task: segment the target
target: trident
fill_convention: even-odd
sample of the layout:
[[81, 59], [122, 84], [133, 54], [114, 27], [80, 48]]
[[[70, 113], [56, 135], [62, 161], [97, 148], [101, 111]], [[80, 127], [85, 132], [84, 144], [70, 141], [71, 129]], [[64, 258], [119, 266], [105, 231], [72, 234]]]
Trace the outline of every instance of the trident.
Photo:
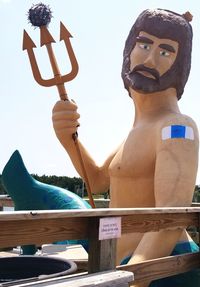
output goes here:
[[52, 47], [52, 43], [56, 43], [52, 36], [48, 30], [46, 26], [40, 26], [40, 43], [41, 47], [45, 45], [47, 49], [51, 65], [54, 75], [54, 77], [50, 79], [43, 79], [40, 72], [37, 64], [35, 55], [33, 50], [36, 46], [26, 31], [24, 29], [23, 46], [23, 50], [27, 50], [34, 78], [38, 84], [48, 87], [57, 85], [58, 90], [61, 100], [68, 100], [67, 93], [65, 88], [64, 83], [70, 81], [75, 78], [78, 72], [78, 64], [74, 53], [71, 44], [70, 39], [72, 36], [63, 24], [64, 23], [60, 22], [60, 41], [64, 40], [65, 44], [69, 57], [72, 68], [70, 73], [62, 76], [59, 69]]
[[[64, 23], [60, 22], [60, 41], [64, 40], [65, 44], [69, 57], [71, 65], [71, 72], [65, 75], [61, 75], [54, 53], [52, 47], [52, 43], [55, 43], [55, 41], [45, 25], [38, 26], [40, 27], [40, 42], [41, 46], [46, 46], [51, 65], [53, 71], [54, 77], [47, 79], [43, 79], [37, 64], [36, 58], [33, 50], [36, 46], [26, 31], [24, 29], [23, 44], [23, 50], [27, 50], [28, 55], [32, 70], [33, 76], [37, 83], [43, 86], [48, 87], [53, 86], [57, 86], [59, 94], [61, 100], [68, 100], [67, 93], [65, 88], [64, 83], [70, 81], [75, 78], [78, 72], [78, 63], [71, 45], [70, 39], [72, 36], [63, 24]], [[82, 169], [82, 172], [85, 179], [86, 188], [88, 193], [89, 200], [92, 207], [95, 208], [95, 206], [88, 178], [84, 164], [84, 162], [82, 158], [78, 140], [78, 133], [72, 135], [77, 151]], [[44, 4], [39, 4], [41, 6], [42, 5]]]

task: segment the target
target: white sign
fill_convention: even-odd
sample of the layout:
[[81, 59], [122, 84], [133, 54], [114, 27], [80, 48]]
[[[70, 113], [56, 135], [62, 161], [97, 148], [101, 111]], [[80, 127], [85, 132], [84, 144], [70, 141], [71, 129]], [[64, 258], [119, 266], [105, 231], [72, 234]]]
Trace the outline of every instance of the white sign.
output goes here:
[[121, 237], [121, 217], [108, 217], [106, 218], [102, 218], [100, 219], [99, 230], [99, 240], [110, 239], [117, 238]]

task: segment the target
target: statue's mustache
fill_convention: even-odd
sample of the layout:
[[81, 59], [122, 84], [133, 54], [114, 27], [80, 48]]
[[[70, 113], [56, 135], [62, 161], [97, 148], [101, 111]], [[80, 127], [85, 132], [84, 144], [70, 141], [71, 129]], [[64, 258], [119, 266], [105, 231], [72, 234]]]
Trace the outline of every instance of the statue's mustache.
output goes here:
[[136, 66], [129, 72], [129, 75], [131, 75], [135, 73], [136, 72], [147, 72], [152, 75], [155, 79], [157, 81], [161, 80], [160, 79], [160, 75], [159, 72], [155, 69], [149, 68], [141, 64]]

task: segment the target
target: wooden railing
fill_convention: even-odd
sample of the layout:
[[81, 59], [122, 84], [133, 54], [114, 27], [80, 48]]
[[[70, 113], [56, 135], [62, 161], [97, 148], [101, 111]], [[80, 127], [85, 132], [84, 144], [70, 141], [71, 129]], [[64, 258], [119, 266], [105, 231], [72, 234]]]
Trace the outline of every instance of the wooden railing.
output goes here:
[[[2, 208], [5, 207], [14, 207], [14, 204], [10, 196], [6, 195], [0, 195], [0, 210], [4, 209]], [[98, 208], [108, 208], [109, 206], [109, 201], [111, 200], [107, 199], [94, 199], [95, 205]], [[200, 207], [200, 202], [193, 202], [191, 206], [196, 207]], [[89, 200], [85, 200], [88, 202], [89, 202]]]
[[[95, 276], [102, 272], [121, 271], [117, 274], [123, 274], [126, 279], [120, 286], [128, 286], [128, 282], [133, 280], [130, 274], [134, 274], [134, 278], [134, 283], [149, 281], [158, 279], [188, 271], [194, 268], [200, 267], [200, 253], [189, 254], [166, 257], [158, 259], [150, 260], [138, 264], [130, 265], [116, 266], [116, 239], [99, 240], [99, 223], [102, 218], [121, 217], [121, 234], [136, 232], [141, 232], [156, 231], [168, 228], [185, 228], [189, 226], [195, 226], [199, 229], [200, 215], [200, 207], [185, 207], [183, 208], [173, 208], [115, 209], [76, 210], [32, 211], [0, 212], [0, 248], [6, 247], [10, 247], [18, 245], [35, 244], [39, 245], [67, 239], [83, 239], [88, 238], [90, 246], [88, 263], [88, 274], [97, 273]], [[65, 278], [61, 278], [56, 280], [56, 285], [63, 284], [63, 280], [70, 280]], [[101, 286], [118, 286], [118, 281], [109, 285], [98, 285]], [[50, 282], [46, 285], [43, 281], [42, 285], [37, 284], [37, 286], [49, 286]], [[25, 286], [34, 286], [36, 285], [22, 285]], [[83, 285], [85, 286], [92, 286], [94, 285]], [[59, 285], [62, 286], [70, 286], [68, 285]], [[77, 281], [82, 278], [77, 278]], [[128, 271], [132, 273], [125, 273]]]

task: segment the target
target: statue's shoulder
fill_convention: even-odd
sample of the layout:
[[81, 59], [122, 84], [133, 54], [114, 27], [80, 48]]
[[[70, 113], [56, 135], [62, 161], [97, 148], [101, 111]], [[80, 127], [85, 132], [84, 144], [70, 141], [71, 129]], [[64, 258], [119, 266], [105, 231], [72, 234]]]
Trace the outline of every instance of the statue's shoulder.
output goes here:
[[198, 142], [199, 138], [198, 128], [194, 120], [189, 116], [184, 114], [178, 113], [171, 113], [165, 116], [164, 116], [157, 122], [156, 127], [157, 131], [157, 135], [163, 139], [167, 138], [178, 137], [190, 137], [196, 139]]
[[160, 119], [157, 123], [157, 127], [159, 128], [163, 128], [164, 126], [171, 125], [183, 125], [187, 126], [187, 125], [191, 126], [196, 129], [197, 129], [197, 126], [194, 120], [189, 116], [184, 114], [178, 113], [170, 113], [166, 115], [160, 118]]

